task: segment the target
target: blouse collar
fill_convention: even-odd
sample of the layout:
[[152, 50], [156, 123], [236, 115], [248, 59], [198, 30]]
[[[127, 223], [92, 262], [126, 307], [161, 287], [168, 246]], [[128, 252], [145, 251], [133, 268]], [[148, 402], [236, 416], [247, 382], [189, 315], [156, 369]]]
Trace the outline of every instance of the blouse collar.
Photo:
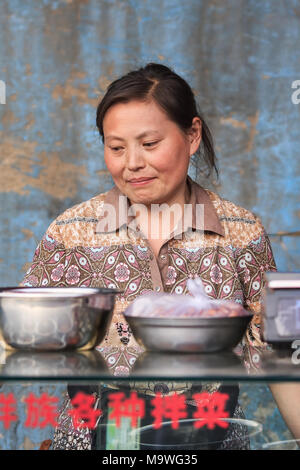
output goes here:
[[[194, 181], [187, 174], [187, 183], [189, 187], [189, 199], [188, 204], [192, 204], [192, 211], [191, 224], [188, 225], [194, 228], [192, 229], [210, 231], [225, 237], [225, 233], [215, 208], [211, 200], [207, 191]], [[115, 217], [111, 217], [109, 221], [109, 230], [103, 230], [107, 232], [115, 231], [121, 228], [124, 224], [127, 226], [134, 220], [134, 216], [129, 214], [130, 203], [128, 198], [121, 192], [117, 186], [115, 186], [107, 192], [103, 203], [114, 207], [114, 211]], [[104, 217], [108, 218], [104, 214], [98, 218], [100, 220]], [[97, 229], [97, 233], [101, 233], [102, 231]]]

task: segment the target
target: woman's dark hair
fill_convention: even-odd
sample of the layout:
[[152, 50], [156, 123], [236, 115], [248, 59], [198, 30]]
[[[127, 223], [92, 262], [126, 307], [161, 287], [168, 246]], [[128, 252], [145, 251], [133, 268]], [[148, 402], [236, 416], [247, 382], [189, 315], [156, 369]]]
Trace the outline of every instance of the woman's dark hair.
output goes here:
[[208, 127], [203, 117], [198, 110], [194, 95], [192, 90], [188, 83], [171, 69], [164, 65], [156, 63], [148, 63], [146, 66], [130, 72], [114, 81], [109, 85], [105, 94], [97, 108], [96, 124], [104, 144], [103, 121], [105, 114], [110, 107], [117, 103], [125, 103], [134, 100], [146, 101], [153, 100], [160, 106], [172, 121], [176, 123], [181, 130], [186, 133], [192, 124], [192, 121], [195, 116], [199, 117], [202, 123], [202, 137], [200, 145], [191, 162], [196, 166], [196, 174], [201, 173], [209, 176], [214, 169], [218, 177], [218, 171], [212, 136]]

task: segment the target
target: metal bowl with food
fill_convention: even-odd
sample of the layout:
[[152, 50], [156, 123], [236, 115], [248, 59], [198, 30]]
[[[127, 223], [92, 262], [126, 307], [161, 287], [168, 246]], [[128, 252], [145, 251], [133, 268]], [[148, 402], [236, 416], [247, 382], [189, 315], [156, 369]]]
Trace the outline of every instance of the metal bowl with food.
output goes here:
[[240, 341], [252, 316], [240, 303], [229, 300], [213, 299], [207, 296], [201, 278], [187, 280], [187, 287], [191, 295], [180, 295], [176, 294], [151, 292], [139, 297], [125, 310], [124, 315], [132, 330], [135, 338], [149, 351], [183, 352], [191, 353], [216, 352], [223, 350], [233, 349]]
[[0, 322], [1, 334], [4, 340], [6, 348], [11, 348], [27, 350], [49, 350], [92, 349], [103, 340], [112, 317], [116, 295], [121, 291], [105, 288], [81, 288], [49, 287], [41, 288], [28, 287], [0, 288]]
[[125, 312], [125, 317], [129, 324], [136, 340], [148, 350], [152, 351], [181, 352], [191, 353], [194, 352], [215, 352], [224, 350], [233, 349], [241, 340], [252, 315], [245, 316], [210, 318], [167, 318], [139, 317], [127, 316]]

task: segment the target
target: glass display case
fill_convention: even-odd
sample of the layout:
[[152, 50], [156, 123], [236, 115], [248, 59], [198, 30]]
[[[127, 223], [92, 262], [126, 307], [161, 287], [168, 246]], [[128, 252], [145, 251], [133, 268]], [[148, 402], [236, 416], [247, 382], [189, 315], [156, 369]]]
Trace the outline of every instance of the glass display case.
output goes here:
[[[2, 351], [0, 370], [0, 381], [4, 384], [39, 384], [41, 391], [46, 384], [60, 384], [68, 389], [71, 397], [80, 392], [98, 397], [93, 406], [100, 411], [93, 436], [94, 449], [157, 449], [161, 450], [182, 449], [206, 449], [239, 448], [243, 448], [243, 441], [253, 449], [278, 449], [285, 448], [299, 450], [298, 443], [293, 439], [284, 439], [279, 442], [268, 431], [267, 412], [262, 420], [247, 419], [240, 408], [241, 400], [239, 393], [241, 388], [250, 386], [258, 389], [262, 385], [278, 382], [300, 382], [300, 354], [291, 348], [282, 347], [271, 351], [262, 350], [256, 359], [257, 368], [246, 368], [241, 358], [233, 352], [224, 352], [213, 354], [187, 354], [155, 353], [147, 352], [141, 355], [132, 366], [129, 374], [112, 375], [99, 350], [66, 352], [46, 352]], [[128, 415], [121, 413], [121, 417], [113, 414], [116, 396], [120, 403], [120, 391], [122, 400], [127, 400]], [[176, 394], [181, 399], [176, 403], [162, 401]], [[217, 399], [210, 403], [212, 395]]]

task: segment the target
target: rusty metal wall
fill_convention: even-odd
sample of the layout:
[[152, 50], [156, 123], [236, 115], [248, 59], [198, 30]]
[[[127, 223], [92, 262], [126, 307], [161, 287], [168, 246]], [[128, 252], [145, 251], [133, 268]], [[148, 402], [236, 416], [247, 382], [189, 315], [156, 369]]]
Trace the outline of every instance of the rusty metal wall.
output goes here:
[[[300, 160], [299, 153], [300, 131], [300, 104], [292, 102], [292, 83], [300, 78], [299, 62], [300, 58], [300, 0], [187, 0], [30, 0], [0, 0], [0, 286], [15, 285], [22, 279], [37, 243], [52, 220], [65, 209], [111, 187], [112, 181], [105, 168], [102, 148], [95, 124], [96, 107], [108, 84], [118, 76], [150, 61], [166, 63], [190, 82], [214, 135], [221, 175], [219, 182], [199, 181], [205, 186], [260, 215], [267, 230], [271, 235], [276, 260], [280, 270], [300, 270], [300, 241], [293, 233], [299, 231], [300, 213]], [[20, 429], [5, 446], [27, 447]], [[290, 233], [279, 238], [276, 234], [282, 231]], [[41, 435], [36, 433], [34, 442], [39, 442]]]

